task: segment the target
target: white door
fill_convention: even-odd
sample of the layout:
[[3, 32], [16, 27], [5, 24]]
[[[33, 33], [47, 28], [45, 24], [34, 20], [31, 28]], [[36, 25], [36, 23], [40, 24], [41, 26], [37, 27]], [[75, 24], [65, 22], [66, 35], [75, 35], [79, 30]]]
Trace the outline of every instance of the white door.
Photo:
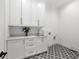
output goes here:
[[21, 0], [9, 0], [9, 11], [10, 9], [9, 14], [9, 21], [10, 25], [20, 25], [21, 23]]

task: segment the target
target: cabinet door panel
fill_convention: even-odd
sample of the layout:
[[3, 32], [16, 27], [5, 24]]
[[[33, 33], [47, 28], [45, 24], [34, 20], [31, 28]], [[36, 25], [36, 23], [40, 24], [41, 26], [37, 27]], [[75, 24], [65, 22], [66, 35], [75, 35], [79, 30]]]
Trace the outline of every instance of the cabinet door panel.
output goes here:
[[32, 38], [28, 39], [26, 39], [25, 42], [25, 48], [35, 47], [33, 46], [35, 46], [34, 41], [34, 39]]
[[25, 49], [25, 56], [27, 56], [32, 55], [36, 53], [36, 47], [30, 47], [32, 48]]
[[31, 21], [32, 25], [38, 26], [37, 25], [38, 20], [37, 22], [38, 18], [39, 19], [38, 7], [38, 3], [37, 2], [33, 2], [32, 0], [32, 17]]
[[26, 25], [31, 25], [30, 20], [31, 22], [31, 0], [22, 0], [22, 12], [23, 24]]
[[10, 19], [9, 23], [12, 25], [19, 25], [20, 24], [21, 16], [21, 0], [9, 0], [9, 4], [10, 8], [9, 6], [10, 12], [10, 17], [9, 15]]
[[22, 40], [16, 40], [12, 41], [8, 41], [8, 59], [14, 59], [22, 57], [24, 57], [24, 44]]

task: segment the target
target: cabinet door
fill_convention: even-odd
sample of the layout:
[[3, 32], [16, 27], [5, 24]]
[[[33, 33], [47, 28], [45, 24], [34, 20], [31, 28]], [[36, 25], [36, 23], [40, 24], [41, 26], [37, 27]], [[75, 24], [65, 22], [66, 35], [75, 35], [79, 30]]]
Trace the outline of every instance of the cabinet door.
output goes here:
[[31, 1], [32, 0], [22, 0], [22, 13], [23, 25], [31, 25], [31, 21], [30, 23], [32, 17], [31, 12], [32, 14], [31, 8], [31, 4], [32, 6]]
[[35, 43], [33, 38], [29, 38], [31, 39], [26, 39], [25, 42], [25, 49], [32, 47], [35, 47]]
[[9, 10], [10, 8], [9, 15], [9, 19], [10, 17], [9, 21], [10, 25], [20, 25], [21, 21], [21, 0], [9, 0]]
[[31, 21], [32, 25], [37, 26], [38, 24], [39, 17], [38, 8], [38, 3], [37, 2], [33, 2], [32, 0], [32, 17]]
[[[42, 26], [43, 24], [42, 23], [46, 21], [44, 21], [45, 15], [45, 7], [44, 3], [40, 3], [32, 1], [32, 20], [31, 21], [32, 25], [33, 25], [37, 26], [38, 24], [38, 19], [39, 21], [39, 25]], [[45, 18], [45, 20], [46, 20], [46, 19]]]
[[35, 45], [36, 43], [36, 51], [37, 53], [45, 51], [47, 48], [46, 43], [45, 45], [44, 37], [38, 37], [34, 40], [36, 41]]
[[8, 59], [14, 59], [19, 58], [22, 57], [20, 58], [24, 57], [24, 44], [23, 40], [10, 40], [12, 41], [8, 41]]
[[22, 13], [23, 19], [23, 24], [26, 25], [37, 26], [38, 15], [37, 14], [38, 11], [36, 10], [38, 9], [37, 2], [35, 2], [32, 0], [23, 0], [22, 3], [22, 11], [23, 15]]

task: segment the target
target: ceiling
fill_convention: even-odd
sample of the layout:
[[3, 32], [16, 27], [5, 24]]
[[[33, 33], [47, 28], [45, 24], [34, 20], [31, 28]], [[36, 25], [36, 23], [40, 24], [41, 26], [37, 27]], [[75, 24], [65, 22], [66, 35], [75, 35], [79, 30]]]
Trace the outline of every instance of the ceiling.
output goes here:
[[53, 9], [54, 6], [56, 8], [61, 7], [61, 6], [70, 2], [74, 0], [33, 0], [33, 1], [45, 3], [46, 5], [50, 7], [50, 5]]

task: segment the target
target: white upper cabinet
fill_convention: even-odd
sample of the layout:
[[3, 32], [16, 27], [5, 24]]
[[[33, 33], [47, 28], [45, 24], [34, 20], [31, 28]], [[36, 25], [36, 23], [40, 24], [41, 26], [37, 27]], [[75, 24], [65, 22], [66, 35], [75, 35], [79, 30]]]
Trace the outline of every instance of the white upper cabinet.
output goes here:
[[26, 25], [37, 26], [37, 18], [38, 20], [37, 15], [38, 17], [37, 12], [38, 8], [37, 10], [37, 4], [33, 2], [35, 1], [32, 0], [22, 0], [22, 12], [23, 24]]
[[32, 25], [34, 25], [38, 26], [39, 15], [38, 10], [38, 3], [37, 2], [33, 2], [32, 0], [32, 17], [31, 21]]
[[9, 24], [12, 25], [20, 25], [21, 23], [21, 0], [9, 0]]
[[31, 9], [32, 11], [31, 5], [32, 7], [31, 0], [22, 0], [22, 13], [23, 25], [31, 25], [32, 13], [32, 12]]
[[[39, 26], [43, 26], [42, 23], [45, 17], [45, 3], [41, 2], [32, 1], [32, 18], [31, 22], [32, 20], [32, 25], [37, 25], [37, 27], [39, 23]], [[45, 22], [44, 21], [44, 23], [45, 23]]]
[[9, 12], [10, 17], [9, 15], [10, 21], [8, 22], [12, 25], [20, 25], [33, 26], [37, 26], [38, 24], [38, 19], [40, 23], [41, 19], [42, 21], [44, 17], [44, 13], [45, 9], [44, 11], [45, 8], [44, 3], [40, 3], [33, 0], [9, 0], [9, 6], [10, 14]]
[[[32, 0], [9, 0], [9, 11], [10, 9], [9, 13], [10, 17], [9, 15], [9, 24], [12, 25], [20, 25], [33, 26], [33, 25], [36, 26], [37, 25], [36, 21], [35, 16], [32, 15], [35, 15], [31, 13], [33, 12], [32, 9], [33, 9], [32, 6], [33, 3]], [[36, 8], [36, 10], [37, 10], [37, 9]]]

